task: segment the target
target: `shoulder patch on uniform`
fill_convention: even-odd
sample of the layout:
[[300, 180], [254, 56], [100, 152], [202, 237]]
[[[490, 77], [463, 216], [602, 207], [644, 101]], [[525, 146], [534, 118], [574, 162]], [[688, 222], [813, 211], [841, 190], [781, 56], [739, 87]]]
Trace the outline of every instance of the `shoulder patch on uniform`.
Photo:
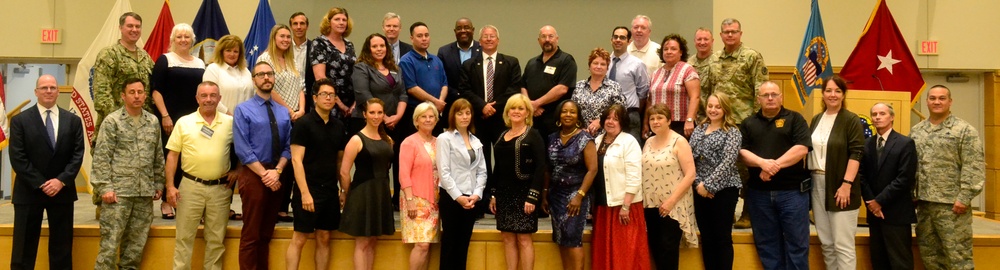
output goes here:
[[768, 69], [765, 65], [765, 67], [762, 67], [762, 72], [764, 75], [768, 75]]

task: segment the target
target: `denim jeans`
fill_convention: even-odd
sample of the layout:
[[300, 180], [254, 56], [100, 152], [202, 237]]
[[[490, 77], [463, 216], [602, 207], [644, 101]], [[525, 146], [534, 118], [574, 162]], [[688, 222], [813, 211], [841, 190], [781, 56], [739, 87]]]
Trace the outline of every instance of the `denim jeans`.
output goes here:
[[747, 188], [746, 196], [751, 216], [753, 236], [759, 257], [764, 269], [808, 269], [809, 233], [809, 216], [810, 200], [809, 193], [800, 192], [796, 190], [786, 190], [770, 191]]

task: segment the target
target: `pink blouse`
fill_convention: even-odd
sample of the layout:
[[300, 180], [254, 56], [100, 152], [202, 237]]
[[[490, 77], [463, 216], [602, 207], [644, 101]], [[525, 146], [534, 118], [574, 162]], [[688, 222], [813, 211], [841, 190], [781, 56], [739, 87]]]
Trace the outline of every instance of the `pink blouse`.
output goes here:
[[418, 132], [406, 138], [400, 146], [400, 151], [399, 162], [400, 168], [399, 172], [401, 189], [410, 188], [414, 196], [426, 199], [430, 202], [436, 202], [439, 180], [435, 162], [434, 152], [436, 148], [435, 142], [425, 142]]
[[699, 75], [693, 67], [684, 62], [678, 62], [674, 67], [668, 70], [665, 66], [660, 67], [651, 77], [648, 97], [649, 101], [648, 106], [652, 106], [658, 104], [664, 104], [670, 109], [672, 121], [684, 121], [688, 112], [689, 101], [688, 92], [684, 84], [690, 80], [699, 79]]

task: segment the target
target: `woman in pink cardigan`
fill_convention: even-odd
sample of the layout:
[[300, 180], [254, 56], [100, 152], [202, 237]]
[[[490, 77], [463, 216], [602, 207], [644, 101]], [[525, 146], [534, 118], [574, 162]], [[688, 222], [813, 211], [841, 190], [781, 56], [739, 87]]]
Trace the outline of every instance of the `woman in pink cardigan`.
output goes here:
[[417, 106], [414, 111], [413, 122], [418, 131], [404, 140], [400, 146], [399, 169], [401, 193], [400, 202], [402, 233], [402, 242], [407, 243], [414, 243], [410, 256], [410, 269], [427, 269], [430, 243], [435, 243], [439, 241], [439, 234], [440, 224], [438, 216], [439, 211], [437, 202], [439, 178], [435, 162], [436, 138], [431, 134], [438, 121], [438, 112], [433, 103], [425, 102]]

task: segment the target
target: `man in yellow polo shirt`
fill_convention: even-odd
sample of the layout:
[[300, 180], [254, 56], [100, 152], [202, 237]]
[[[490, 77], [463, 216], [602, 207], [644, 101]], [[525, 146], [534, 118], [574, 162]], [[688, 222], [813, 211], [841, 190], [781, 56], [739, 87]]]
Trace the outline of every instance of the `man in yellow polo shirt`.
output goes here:
[[[205, 269], [222, 269], [223, 244], [235, 179], [237, 174], [232, 169], [230, 155], [232, 144], [233, 117], [215, 110], [221, 98], [218, 85], [213, 82], [207, 81], [199, 84], [196, 96], [199, 107], [198, 111], [181, 117], [176, 122], [166, 147], [169, 151], [166, 162], [167, 191], [168, 203], [177, 206], [175, 251], [174, 252], [174, 269], [191, 269], [193, 246], [200, 220], [204, 219], [205, 256], [203, 265]], [[172, 182], [176, 173], [181, 173], [183, 183], [179, 189], [174, 187]], [[177, 166], [179, 156], [183, 156], [179, 171]]]

